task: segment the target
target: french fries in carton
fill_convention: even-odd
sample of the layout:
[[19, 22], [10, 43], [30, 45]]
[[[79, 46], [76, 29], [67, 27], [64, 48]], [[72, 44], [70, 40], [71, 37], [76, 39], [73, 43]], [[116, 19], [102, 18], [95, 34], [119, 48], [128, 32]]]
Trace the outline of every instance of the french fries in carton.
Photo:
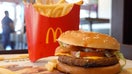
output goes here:
[[[57, 39], [60, 34], [65, 31], [70, 30], [78, 30], [79, 28], [79, 23], [80, 17], [79, 19], [80, 11], [80, 5], [84, 2], [81, 0], [75, 3], [69, 3], [64, 0], [35, 0], [37, 1], [33, 3], [35, 4], [29, 3], [27, 3], [26, 0], [24, 0], [25, 4], [25, 14], [26, 30], [28, 46], [28, 51], [30, 60], [33, 62], [37, 61], [39, 59], [44, 57], [53, 56], [56, 48], [58, 46]], [[32, 0], [31, 1], [32, 3]]]

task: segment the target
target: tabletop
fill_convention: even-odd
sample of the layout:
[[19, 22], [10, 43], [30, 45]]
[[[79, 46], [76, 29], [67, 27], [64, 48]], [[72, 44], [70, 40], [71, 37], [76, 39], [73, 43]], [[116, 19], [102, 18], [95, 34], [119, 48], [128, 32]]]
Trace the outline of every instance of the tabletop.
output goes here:
[[[15, 66], [24, 67], [28, 68], [26, 67], [32, 67], [30, 66], [35, 67], [44, 67], [45, 65], [46, 64], [47, 64], [49, 60], [57, 59], [57, 56], [53, 56], [47, 57], [40, 59], [39, 60], [35, 62], [31, 62], [28, 58], [28, 54], [10, 54], [6, 55], [0, 55], [0, 58], [4, 57], [6, 59], [4, 60], [1, 59], [0, 64], [0, 68], [3, 68], [5, 66], [9, 66], [7, 67], [11, 66], [11, 68]], [[132, 74], [132, 60], [127, 59], [126, 62], [126, 64], [123, 69], [121, 73], [119, 74]]]

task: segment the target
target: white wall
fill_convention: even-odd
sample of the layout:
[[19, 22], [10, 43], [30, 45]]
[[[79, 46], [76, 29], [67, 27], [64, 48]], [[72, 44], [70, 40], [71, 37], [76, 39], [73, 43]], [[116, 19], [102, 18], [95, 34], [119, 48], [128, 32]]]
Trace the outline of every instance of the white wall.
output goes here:
[[98, 8], [99, 14], [98, 12], [99, 16], [99, 17], [103, 18], [107, 18], [111, 19], [111, 4], [112, 0], [99, 0], [99, 10]]

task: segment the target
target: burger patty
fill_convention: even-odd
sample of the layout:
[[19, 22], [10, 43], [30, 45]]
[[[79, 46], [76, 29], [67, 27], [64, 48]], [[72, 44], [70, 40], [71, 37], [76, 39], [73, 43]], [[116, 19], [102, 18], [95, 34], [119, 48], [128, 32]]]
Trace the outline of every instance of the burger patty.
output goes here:
[[96, 59], [84, 58], [79, 58], [68, 56], [59, 56], [58, 60], [63, 63], [70, 65], [84, 67], [86, 68], [91, 67], [100, 67], [113, 65], [118, 63], [118, 59], [115, 57], [104, 57]]

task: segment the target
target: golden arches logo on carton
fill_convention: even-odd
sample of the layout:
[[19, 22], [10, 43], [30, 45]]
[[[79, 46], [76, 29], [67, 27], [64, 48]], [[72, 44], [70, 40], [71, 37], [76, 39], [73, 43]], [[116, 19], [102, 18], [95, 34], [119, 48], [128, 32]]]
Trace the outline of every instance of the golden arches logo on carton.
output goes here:
[[49, 37], [50, 31], [52, 35], [53, 33], [53, 42], [56, 42], [57, 37], [57, 33], [60, 32], [61, 35], [62, 31], [61, 28], [57, 27], [55, 30], [51, 27], [47, 30], [46, 39], [46, 44], [50, 43], [49, 42]]

